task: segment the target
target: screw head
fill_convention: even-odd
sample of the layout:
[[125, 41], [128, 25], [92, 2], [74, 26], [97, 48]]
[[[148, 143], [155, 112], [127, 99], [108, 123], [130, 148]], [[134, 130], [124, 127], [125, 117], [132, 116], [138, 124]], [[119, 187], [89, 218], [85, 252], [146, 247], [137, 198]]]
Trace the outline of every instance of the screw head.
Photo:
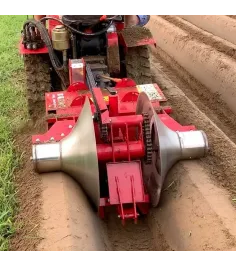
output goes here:
[[72, 125], [69, 125], [70, 130], [72, 127]]
[[37, 137], [36, 142], [40, 142], [40, 138], [39, 140]]
[[64, 137], [66, 135], [63, 133], [62, 132], [61, 137]]
[[52, 137], [49, 139], [52, 141], [55, 139]]

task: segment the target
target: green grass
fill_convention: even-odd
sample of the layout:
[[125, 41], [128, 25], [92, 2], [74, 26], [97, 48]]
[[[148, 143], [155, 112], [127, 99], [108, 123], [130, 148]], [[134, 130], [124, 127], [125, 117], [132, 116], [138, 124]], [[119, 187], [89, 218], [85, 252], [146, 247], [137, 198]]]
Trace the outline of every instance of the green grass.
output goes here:
[[23, 24], [26, 19], [26, 15], [22, 16], [10, 15], [1, 15], [0, 18], [0, 95], [0, 251], [7, 250], [9, 249], [9, 239], [15, 231], [14, 217], [17, 211], [16, 190], [14, 184], [14, 171], [17, 167], [19, 162], [19, 157], [16, 155], [13, 137], [13, 132], [17, 130], [22, 123], [27, 118], [26, 111], [26, 100], [24, 94], [24, 84], [22, 83], [23, 69], [23, 62], [18, 52], [17, 46], [20, 38], [20, 34]]

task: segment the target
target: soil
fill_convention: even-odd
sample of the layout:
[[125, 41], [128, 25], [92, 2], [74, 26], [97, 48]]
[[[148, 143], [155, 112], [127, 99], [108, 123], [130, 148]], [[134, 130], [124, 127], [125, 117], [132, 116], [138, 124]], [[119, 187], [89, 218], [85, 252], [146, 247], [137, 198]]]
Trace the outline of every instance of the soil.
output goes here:
[[136, 46], [137, 43], [145, 39], [153, 38], [150, 32], [147, 28], [143, 27], [126, 27], [122, 32], [122, 36], [124, 39], [127, 47], [131, 47]]
[[150, 63], [150, 59], [149, 50], [147, 46], [141, 46], [137, 47], [133, 47], [129, 48], [128, 49], [126, 56], [125, 55], [126, 71], [127, 77], [133, 79], [136, 83], [137, 84], [148, 84], [152, 83], [151, 73], [150, 69], [151, 69]]
[[236, 44], [236, 39], [235, 34], [236, 24], [235, 20], [227, 16], [203, 15], [187, 16], [179, 16], [200, 28], [213, 34], [232, 43], [232, 44]]
[[[152, 16], [148, 26], [151, 30], [157, 43], [157, 48], [153, 48], [151, 64], [153, 81], [157, 83], [163, 91], [168, 100], [167, 104], [173, 108], [173, 117], [183, 125], [193, 124], [200, 130], [204, 130], [208, 138], [210, 150], [206, 157], [198, 160], [181, 162], [175, 165], [167, 175], [159, 207], [151, 210], [148, 217], [140, 219], [137, 225], [128, 222], [123, 228], [115, 213], [111, 212], [106, 220], [100, 221], [91, 210], [85, 196], [79, 187], [70, 177], [59, 174], [38, 176], [34, 172], [29, 158], [31, 154], [31, 135], [44, 131], [41, 122], [32, 130], [32, 125], [28, 125], [16, 139], [20, 151], [25, 151], [21, 168], [16, 174], [16, 181], [19, 189], [20, 211], [17, 219], [22, 224], [12, 242], [12, 250], [236, 250], [236, 230], [235, 226], [236, 212], [233, 199], [236, 195], [236, 157], [236, 110], [233, 106], [235, 101], [236, 65], [235, 45], [219, 37], [202, 30], [204, 25], [200, 28], [177, 16]], [[215, 16], [217, 23], [227, 20], [227, 16]], [[126, 31], [127, 40], [133, 41], [135, 37]], [[140, 32], [145, 33], [145, 29], [140, 28]], [[144, 58], [149, 56], [145, 50]], [[226, 26], [222, 23], [222, 30]], [[141, 33], [135, 38], [140, 38]]]
[[[220, 53], [210, 46], [198, 41], [189, 33], [179, 28], [160, 17], [154, 16], [150, 28], [153, 32], [155, 38], [159, 38], [158, 46], [164, 51], [181, 66], [212, 92], [219, 95], [221, 100], [222, 100], [226, 103], [233, 113], [236, 113], [235, 99], [236, 97], [234, 84], [236, 83], [236, 67], [234, 59], [225, 55], [224, 53]], [[157, 26], [158, 30], [158, 33], [154, 31]]]
[[189, 33], [190, 38], [195, 39], [198, 41], [211, 46], [216, 50], [225, 54], [230, 57], [232, 57], [236, 60], [236, 46], [233, 44], [210, 33], [199, 28], [187, 21], [178, 17], [174, 16], [160, 16], [169, 22], [173, 24], [179, 28]]
[[35, 251], [42, 238], [38, 233], [39, 231], [41, 220], [42, 194], [41, 176], [36, 173], [33, 168], [33, 165], [30, 159], [32, 155], [31, 138], [31, 134], [37, 134], [44, 131], [46, 129], [43, 121], [41, 120], [34, 124], [31, 122], [23, 127], [17, 135], [15, 139], [16, 139], [16, 148], [19, 153], [22, 154], [21, 164], [18, 170], [15, 174], [15, 178], [17, 189], [17, 195], [19, 203], [19, 207], [18, 214], [16, 218], [16, 222], [18, 225], [17, 231], [14, 237], [11, 241], [11, 250], [18, 251]]
[[119, 49], [118, 45], [111, 45], [113, 46], [109, 46], [107, 52], [107, 60], [108, 64], [109, 72], [111, 75], [112, 76], [117, 76], [118, 73], [119, 75], [120, 69], [120, 62]]
[[228, 17], [233, 18], [231, 19], [236, 19], [236, 15], [228, 15]]
[[[232, 141], [236, 143], [236, 117], [231, 111], [225, 103], [220, 99], [219, 94], [211, 92], [203, 85], [192, 76], [174, 60], [169, 56], [162, 50], [159, 48], [154, 51], [154, 56], [153, 60], [157, 63], [161, 64], [162, 71], [166, 73], [168, 76], [198, 107], [201, 111], [205, 113]], [[177, 77], [176, 72], [179, 72]]]
[[28, 111], [30, 115], [33, 120], [37, 119], [38, 116], [44, 114], [44, 94], [50, 90], [51, 83], [50, 70], [50, 62], [48, 56], [39, 54], [40, 55], [24, 55], [24, 62], [26, 78], [26, 92], [28, 103]]
[[153, 235], [150, 229], [149, 224], [147, 219], [143, 218], [140, 219], [136, 225], [133, 221], [128, 221], [125, 226], [122, 225], [115, 212], [110, 214], [109, 218], [104, 225], [104, 232], [106, 233], [109, 240], [109, 248], [106, 250], [123, 251], [159, 251], [170, 250], [170, 248], [166, 242], [160, 230], [156, 232], [156, 236]]

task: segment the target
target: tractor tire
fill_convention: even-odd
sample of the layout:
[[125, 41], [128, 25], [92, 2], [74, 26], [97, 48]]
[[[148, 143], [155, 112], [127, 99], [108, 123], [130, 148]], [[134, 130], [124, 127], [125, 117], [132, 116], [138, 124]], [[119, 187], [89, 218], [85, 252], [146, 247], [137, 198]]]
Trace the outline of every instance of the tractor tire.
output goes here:
[[45, 93], [51, 91], [51, 75], [50, 70], [51, 66], [48, 54], [35, 54], [31, 55], [24, 55], [24, 64], [26, 77], [27, 89], [28, 110], [30, 117], [36, 119], [45, 109]]
[[137, 85], [148, 84], [152, 83], [152, 79], [150, 65], [150, 59], [148, 46], [137, 46], [139, 47], [134, 47], [128, 48], [128, 50], [126, 56], [125, 55], [126, 71], [127, 77], [133, 79], [136, 83]]

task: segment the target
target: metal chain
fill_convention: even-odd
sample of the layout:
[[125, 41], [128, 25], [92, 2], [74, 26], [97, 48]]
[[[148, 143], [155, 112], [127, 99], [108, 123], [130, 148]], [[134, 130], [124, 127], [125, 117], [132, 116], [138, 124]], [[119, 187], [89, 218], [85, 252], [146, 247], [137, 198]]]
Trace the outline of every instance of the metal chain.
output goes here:
[[142, 125], [144, 138], [145, 146], [145, 163], [147, 164], [151, 164], [152, 162], [152, 141], [151, 136], [150, 121], [149, 117], [147, 113], [143, 113], [143, 127]]

